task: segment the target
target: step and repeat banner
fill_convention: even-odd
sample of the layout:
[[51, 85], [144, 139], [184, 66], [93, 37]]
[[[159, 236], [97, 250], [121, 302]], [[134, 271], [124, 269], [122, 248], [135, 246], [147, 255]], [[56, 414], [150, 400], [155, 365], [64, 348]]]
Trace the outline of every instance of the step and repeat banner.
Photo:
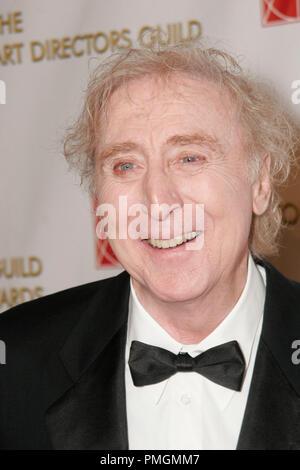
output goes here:
[[[79, 111], [90, 71], [107, 55], [117, 50], [137, 45], [149, 47], [159, 41], [172, 43], [190, 41], [204, 38], [219, 47], [223, 47], [239, 57], [242, 66], [264, 79], [271, 81], [295, 119], [300, 120], [300, 2], [296, 0], [184, 0], [33, 0], [0, 0], [0, 195], [0, 313], [16, 304], [67, 288], [114, 275], [122, 270], [106, 243], [95, 239], [95, 206], [80, 186], [78, 176], [68, 171], [62, 152], [62, 141], [65, 131]], [[283, 237], [280, 257], [270, 260], [285, 274], [300, 281], [300, 176], [293, 178], [282, 194], [283, 215], [289, 226]]]

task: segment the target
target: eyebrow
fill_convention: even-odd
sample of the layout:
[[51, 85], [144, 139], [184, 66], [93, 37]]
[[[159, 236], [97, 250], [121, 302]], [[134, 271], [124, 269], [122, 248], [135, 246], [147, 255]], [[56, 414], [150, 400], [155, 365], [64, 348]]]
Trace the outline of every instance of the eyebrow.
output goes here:
[[102, 162], [103, 161], [116, 155], [128, 152], [135, 150], [141, 150], [141, 146], [133, 142], [129, 141], [126, 142], [123, 142], [115, 144], [110, 145], [104, 148], [99, 154], [99, 158]]
[[177, 145], [183, 146], [192, 144], [201, 145], [205, 145], [211, 149], [211, 150], [220, 152], [220, 153], [224, 154], [224, 150], [223, 147], [218, 139], [210, 135], [203, 133], [192, 133], [194, 134], [175, 135], [171, 137], [167, 140], [167, 144], [176, 146]]
[[[222, 154], [224, 154], [224, 149], [219, 140], [212, 136], [204, 133], [194, 133], [192, 134], [174, 135], [167, 139], [166, 145], [171, 146], [181, 146], [193, 144], [200, 145], [206, 145], [214, 151], [218, 151]], [[99, 158], [102, 162], [119, 154], [137, 150], [142, 151], [142, 146], [138, 144], [131, 141], [127, 141], [109, 145], [102, 150], [99, 154]]]

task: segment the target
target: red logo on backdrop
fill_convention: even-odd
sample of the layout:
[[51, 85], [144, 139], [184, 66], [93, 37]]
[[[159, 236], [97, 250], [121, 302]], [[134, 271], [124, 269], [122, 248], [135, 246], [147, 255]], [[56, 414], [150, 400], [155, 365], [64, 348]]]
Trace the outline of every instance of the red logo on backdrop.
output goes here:
[[300, 0], [261, 0], [262, 20], [262, 26], [268, 26], [300, 22]]
[[[120, 267], [120, 265], [111, 248], [109, 244], [107, 239], [99, 239], [96, 235], [96, 226], [99, 221], [99, 216], [94, 215], [94, 230], [95, 238], [96, 260], [96, 266], [97, 268], [113, 266]], [[96, 209], [98, 204], [96, 200], [92, 200], [93, 213], [96, 214]]]

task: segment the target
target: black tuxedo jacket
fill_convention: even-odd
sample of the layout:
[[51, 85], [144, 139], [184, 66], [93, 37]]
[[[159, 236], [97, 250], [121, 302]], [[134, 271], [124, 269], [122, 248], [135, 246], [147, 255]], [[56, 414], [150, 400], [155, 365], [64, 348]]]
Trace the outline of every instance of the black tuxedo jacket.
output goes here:
[[[125, 349], [130, 286], [128, 273], [124, 271], [116, 277], [91, 283], [63, 291], [20, 305], [0, 315], [0, 339], [6, 342], [6, 364], [0, 365], [0, 449], [128, 449], [125, 391]], [[267, 284], [263, 328], [258, 348], [252, 380], [237, 449], [300, 449], [300, 365], [293, 364], [291, 357], [294, 350], [291, 346], [295, 339], [300, 339], [300, 284], [285, 278], [264, 259], [267, 276]]]

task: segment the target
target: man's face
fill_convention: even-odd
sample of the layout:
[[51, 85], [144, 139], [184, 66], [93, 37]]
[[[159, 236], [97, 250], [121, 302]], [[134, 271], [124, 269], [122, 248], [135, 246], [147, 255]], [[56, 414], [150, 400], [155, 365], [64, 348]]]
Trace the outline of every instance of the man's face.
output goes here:
[[[197, 204], [204, 204], [204, 243], [201, 249], [187, 249], [185, 244], [172, 248], [158, 248], [141, 239], [111, 239], [110, 244], [120, 262], [133, 278], [135, 286], [167, 302], [192, 300], [213, 291], [218, 292], [217, 287], [228, 282], [238, 272], [248, 253], [248, 240], [251, 222], [254, 197], [253, 187], [248, 180], [246, 161], [242, 144], [243, 136], [235, 115], [234, 107], [226, 92], [222, 92], [212, 83], [192, 79], [175, 73], [168, 84], [158, 78], [144, 77], [116, 90], [110, 100], [108, 117], [102, 128], [102, 142], [98, 149], [96, 162], [98, 202], [114, 204], [118, 217], [119, 197], [126, 196], [128, 208], [135, 203], [143, 204], [148, 215], [149, 230], [152, 224], [161, 227], [167, 219], [171, 224], [170, 238], [180, 235], [184, 229], [172, 226], [177, 208], [188, 204], [195, 208]], [[151, 204], [169, 204], [161, 214], [151, 213]], [[151, 234], [141, 233], [142, 239]], [[128, 217], [129, 224], [133, 217]]]

